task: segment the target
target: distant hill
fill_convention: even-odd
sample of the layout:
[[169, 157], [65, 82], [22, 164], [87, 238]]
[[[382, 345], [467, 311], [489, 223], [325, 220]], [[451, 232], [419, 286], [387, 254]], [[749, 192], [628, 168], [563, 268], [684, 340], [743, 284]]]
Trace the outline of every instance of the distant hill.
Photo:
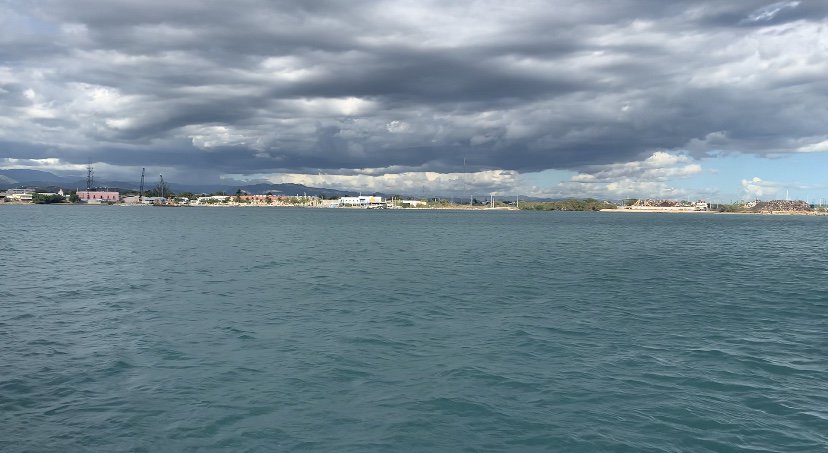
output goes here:
[[66, 178], [61, 177], [45, 171], [25, 169], [9, 169], [5, 170], [0, 170], [0, 183], [5, 184], [19, 184], [31, 181], [58, 183], [64, 182]]

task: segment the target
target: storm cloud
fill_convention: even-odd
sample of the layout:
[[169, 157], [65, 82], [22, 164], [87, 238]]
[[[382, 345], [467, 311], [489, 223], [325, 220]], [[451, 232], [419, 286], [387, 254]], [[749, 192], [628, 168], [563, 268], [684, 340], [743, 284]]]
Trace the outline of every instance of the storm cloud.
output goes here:
[[536, 1], [201, 1], [135, 0], [13, 1], [0, 2], [0, 159], [54, 159], [79, 165], [90, 160], [113, 166], [161, 166], [184, 169], [181, 174], [399, 174], [485, 171], [532, 172], [555, 168], [584, 172], [618, 163], [642, 161], [662, 150], [699, 158], [711, 153], [734, 152], [764, 155], [813, 151], [828, 141], [828, 66], [827, 3], [810, 1]]

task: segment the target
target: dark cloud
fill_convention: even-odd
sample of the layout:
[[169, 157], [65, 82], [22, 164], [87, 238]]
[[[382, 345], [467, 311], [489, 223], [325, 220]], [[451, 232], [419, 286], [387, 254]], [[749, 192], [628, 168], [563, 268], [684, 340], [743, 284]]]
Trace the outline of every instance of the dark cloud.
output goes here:
[[97, 161], [126, 166], [161, 165], [208, 173], [345, 172], [374, 168], [427, 171], [576, 169], [640, 159], [659, 149], [686, 150], [696, 155], [726, 150], [762, 154], [788, 152], [825, 140], [826, 62], [824, 57], [827, 5], [810, 1], [748, 2], [625, 0], [614, 2], [450, 2], [216, 1], [80, 1], [0, 2], [0, 140], [16, 145], [0, 147], [0, 158], [58, 158], [71, 162]]

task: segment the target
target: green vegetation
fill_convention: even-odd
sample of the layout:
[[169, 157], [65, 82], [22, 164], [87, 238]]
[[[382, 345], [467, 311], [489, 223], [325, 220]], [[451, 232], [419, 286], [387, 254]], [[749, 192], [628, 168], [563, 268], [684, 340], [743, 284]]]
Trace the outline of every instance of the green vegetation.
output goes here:
[[732, 203], [730, 204], [722, 204], [718, 205], [718, 212], [745, 212], [745, 207], [743, 203]]
[[[435, 208], [448, 208], [456, 206], [448, 200], [442, 199], [437, 200], [428, 200], [425, 206]], [[402, 207], [412, 207], [407, 203], [405, 204], [401, 204]]]
[[161, 181], [154, 187], [144, 192], [144, 197], [158, 197], [173, 198], [177, 195], [172, 191], [170, 190], [169, 186], [166, 181]]
[[586, 199], [571, 199], [548, 202], [520, 202], [520, 209], [525, 210], [550, 211], [598, 211], [604, 209], [614, 209], [618, 206], [612, 203], [604, 201], [600, 201], [592, 198]]
[[[32, 202], [36, 204], [47, 204], [62, 203], [66, 201], [65, 197], [57, 194], [47, 195], [48, 194], [33, 193], [32, 196]], [[76, 197], [78, 195], [72, 194]]]

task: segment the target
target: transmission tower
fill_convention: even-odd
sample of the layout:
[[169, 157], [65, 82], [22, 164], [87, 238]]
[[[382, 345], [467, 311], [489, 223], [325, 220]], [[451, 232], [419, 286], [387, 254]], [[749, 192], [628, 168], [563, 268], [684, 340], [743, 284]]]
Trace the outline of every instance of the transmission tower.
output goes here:
[[87, 191], [91, 191], [93, 186], [94, 179], [93, 175], [94, 173], [93, 168], [90, 161], [87, 166], [87, 170], [86, 187]]

